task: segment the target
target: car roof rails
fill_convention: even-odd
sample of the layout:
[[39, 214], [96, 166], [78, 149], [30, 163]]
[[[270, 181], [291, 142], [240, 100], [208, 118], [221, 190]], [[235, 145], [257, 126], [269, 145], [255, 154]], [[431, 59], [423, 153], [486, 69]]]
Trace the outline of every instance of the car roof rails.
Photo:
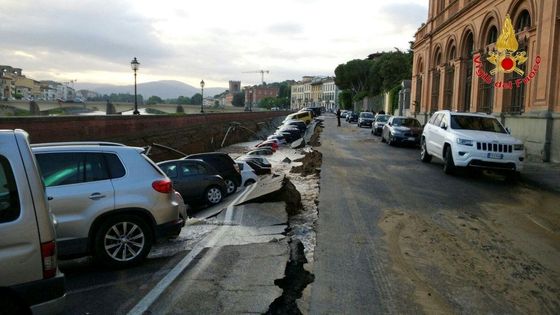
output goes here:
[[85, 146], [89, 145], [94, 146], [107, 146], [122, 147], [126, 147], [126, 145], [119, 143], [110, 142], [94, 141], [76, 141], [74, 142], [57, 142], [45, 143], [31, 144], [31, 147], [44, 147], [65, 146], [78, 146], [82, 145]]

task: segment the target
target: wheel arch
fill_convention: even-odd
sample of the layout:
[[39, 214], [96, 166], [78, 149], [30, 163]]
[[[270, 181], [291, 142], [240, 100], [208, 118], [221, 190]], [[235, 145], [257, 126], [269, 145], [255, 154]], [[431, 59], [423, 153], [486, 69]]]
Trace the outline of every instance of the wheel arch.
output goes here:
[[88, 235], [88, 250], [91, 254], [94, 250], [95, 244], [95, 235], [103, 223], [110, 218], [115, 216], [122, 215], [133, 215], [141, 218], [147, 223], [150, 228], [152, 239], [152, 241], [155, 241], [156, 232], [155, 230], [156, 222], [154, 218], [148, 210], [140, 208], [124, 208], [122, 209], [117, 209], [112, 211], [106, 212], [96, 217], [91, 226]]

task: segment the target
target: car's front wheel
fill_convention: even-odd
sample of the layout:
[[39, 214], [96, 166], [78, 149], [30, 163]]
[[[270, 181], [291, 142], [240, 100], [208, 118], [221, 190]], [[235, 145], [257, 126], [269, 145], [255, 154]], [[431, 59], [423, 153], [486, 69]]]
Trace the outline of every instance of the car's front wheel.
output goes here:
[[453, 160], [453, 156], [450, 147], [447, 147], [444, 157], [444, 164], [443, 169], [444, 173], [449, 175], [453, 174], [456, 168], [456, 167]]
[[226, 192], [228, 196], [229, 195], [235, 192], [237, 188], [237, 186], [233, 180], [229, 179], [225, 179], [226, 188]]
[[422, 138], [421, 143], [421, 155], [420, 153], [421, 161], [427, 163], [431, 162], [432, 156], [428, 153], [426, 145], [425, 140], [426, 139]]
[[206, 190], [205, 195], [206, 200], [209, 204], [214, 205], [220, 203], [223, 197], [223, 195], [222, 191], [219, 187], [215, 186], [211, 186]]
[[109, 218], [101, 225], [96, 234], [95, 239], [95, 246], [94, 257], [104, 265], [111, 267], [121, 268], [136, 264], [143, 260], [148, 254], [152, 246], [153, 238], [151, 229], [143, 219], [134, 215], [117, 215]]

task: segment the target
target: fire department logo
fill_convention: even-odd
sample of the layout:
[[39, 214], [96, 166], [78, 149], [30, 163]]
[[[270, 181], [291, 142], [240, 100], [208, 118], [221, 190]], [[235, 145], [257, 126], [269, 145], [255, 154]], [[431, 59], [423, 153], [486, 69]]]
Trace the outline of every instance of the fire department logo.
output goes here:
[[495, 66], [495, 68], [489, 71], [492, 76], [498, 71], [508, 73], [515, 72], [522, 76], [525, 74], [523, 70], [517, 67], [523, 64], [527, 61], [527, 53], [524, 51], [518, 51], [518, 42], [516, 39], [514, 29], [509, 15], [507, 15], [505, 21], [504, 26], [499, 37], [498, 38], [496, 44], [496, 50], [489, 53], [487, 60]]

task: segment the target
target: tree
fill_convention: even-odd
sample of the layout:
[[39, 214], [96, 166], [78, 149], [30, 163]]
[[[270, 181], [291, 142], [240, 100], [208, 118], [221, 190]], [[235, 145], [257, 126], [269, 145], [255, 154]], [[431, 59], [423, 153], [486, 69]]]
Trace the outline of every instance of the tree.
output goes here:
[[341, 89], [346, 90], [350, 90], [352, 93], [354, 95], [360, 92], [368, 90], [368, 84], [371, 66], [372, 66], [372, 60], [362, 60], [356, 59], [348, 62], [344, 64], [339, 65], [335, 70], [335, 84]]
[[163, 103], [163, 100], [158, 96], [150, 96], [147, 101], [147, 105], [152, 105], [159, 104]]
[[347, 109], [351, 109], [352, 107], [352, 92], [348, 90], [344, 90], [339, 93], [339, 104], [341, 104], [342, 108]]
[[195, 93], [191, 98], [191, 104], [194, 105], [198, 105], [202, 104], [202, 95], [199, 93]]
[[244, 92], [240, 92], [233, 95], [232, 105], [236, 107], [244, 107], [245, 105], [245, 97]]

